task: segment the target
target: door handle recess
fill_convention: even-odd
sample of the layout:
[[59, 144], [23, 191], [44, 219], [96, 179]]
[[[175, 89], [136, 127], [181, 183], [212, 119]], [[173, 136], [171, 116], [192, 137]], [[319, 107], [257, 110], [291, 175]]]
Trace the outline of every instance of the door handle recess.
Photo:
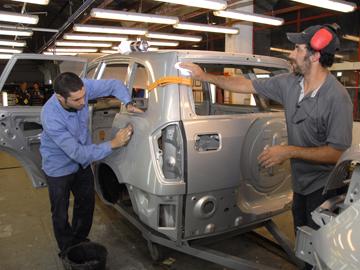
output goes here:
[[195, 140], [195, 148], [198, 152], [215, 151], [219, 149], [220, 147], [220, 138], [219, 134], [215, 133], [213, 134], [200, 134], [196, 135]]

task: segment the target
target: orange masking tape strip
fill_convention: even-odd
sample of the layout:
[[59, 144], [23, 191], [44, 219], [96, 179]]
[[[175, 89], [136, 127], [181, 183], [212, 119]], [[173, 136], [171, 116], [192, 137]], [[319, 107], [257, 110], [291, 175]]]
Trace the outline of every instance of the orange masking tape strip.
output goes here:
[[156, 87], [161, 86], [159, 87], [165, 86], [171, 84], [181, 84], [191, 86], [192, 84], [192, 80], [188, 78], [179, 77], [173, 76], [169, 76], [167, 77], [163, 77], [159, 79], [153, 83], [148, 86], [147, 89], [149, 92], [156, 88]]

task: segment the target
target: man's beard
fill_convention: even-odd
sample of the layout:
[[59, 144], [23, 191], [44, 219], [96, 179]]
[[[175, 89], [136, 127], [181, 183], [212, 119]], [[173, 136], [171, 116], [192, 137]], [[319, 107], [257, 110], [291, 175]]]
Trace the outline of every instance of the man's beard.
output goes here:
[[78, 109], [71, 107], [68, 105], [67, 100], [65, 100], [65, 105], [69, 106], [68, 107], [66, 110], [66, 111], [71, 112], [77, 112], [78, 110]]
[[289, 60], [293, 70], [293, 74], [303, 76], [306, 71], [310, 70], [310, 60], [308, 56], [305, 56], [304, 58], [303, 65], [302, 67], [296, 63], [296, 61], [291, 59]]

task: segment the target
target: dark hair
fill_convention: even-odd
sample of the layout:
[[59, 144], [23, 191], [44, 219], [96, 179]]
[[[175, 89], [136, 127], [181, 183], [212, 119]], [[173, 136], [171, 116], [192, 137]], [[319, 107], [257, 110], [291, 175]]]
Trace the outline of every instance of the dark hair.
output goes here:
[[83, 83], [81, 79], [75, 74], [71, 72], [66, 72], [62, 73], [55, 79], [54, 84], [54, 92], [60, 95], [66, 99], [70, 96], [70, 92], [76, 92], [80, 90], [83, 86]]
[[[334, 54], [327, 53], [325, 52], [319, 51], [320, 55], [320, 57], [319, 61], [322, 67], [327, 68], [327, 67], [331, 67], [333, 65], [335, 56], [334, 55]], [[315, 50], [311, 48], [310, 44], [307, 44], [306, 46], [309, 53], [310, 56], [316, 52]]]

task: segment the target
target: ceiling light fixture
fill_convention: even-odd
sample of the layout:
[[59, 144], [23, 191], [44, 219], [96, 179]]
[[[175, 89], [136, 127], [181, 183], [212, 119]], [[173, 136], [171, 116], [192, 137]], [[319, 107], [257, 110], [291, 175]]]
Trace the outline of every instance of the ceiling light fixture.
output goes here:
[[6, 27], [6, 25], [0, 25], [0, 35], [17, 36], [32, 36], [33, 34], [34, 33], [30, 30], [25, 30], [11, 29]]
[[96, 41], [117, 41], [119, 42], [124, 41], [128, 39], [127, 36], [108, 35], [92, 35], [82, 34], [70, 33], [66, 33], [68, 34], [64, 34], [63, 39], [68, 40], [77, 40]]
[[112, 43], [108, 43], [104, 42], [103, 43], [99, 42], [90, 42], [66, 41], [58, 41], [54, 43], [56, 44], [54, 45], [58, 46], [62, 46], [81, 47], [111, 47], [112, 45]]
[[174, 16], [166, 16], [151, 14], [145, 14], [133, 12], [129, 12], [113, 10], [109, 10], [96, 8], [93, 8], [90, 13], [92, 17], [97, 18], [117, 20], [134, 21], [146, 23], [169, 24], [175, 24], [179, 22], [178, 18]]
[[84, 53], [94, 53], [98, 51], [97, 49], [87, 48], [49, 48], [48, 51], [51, 52], [56, 52], [54, 53], [61, 52], [67, 52]]
[[114, 49], [115, 50], [103, 50], [99, 51], [102, 53], [109, 54], [119, 53], [119, 51]]
[[11, 1], [19, 2], [23, 2], [32, 4], [47, 5], [49, 4], [49, 0], [13, 0]]
[[150, 47], [151, 46], [163, 46], [174, 47], [179, 46], [179, 42], [167, 41], [161, 41], [151, 40], [147, 40], [147, 41]]
[[239, 33], [239, 29], [231, 27], [216, 26], [203, 24], [193, 23], [187, 23], [181, 22], [174, 25], [173, 26], [174, 28], [179, 29], [190, 30], [207, 32], [211, 32], [227, 34], [237, 34]]
[[43, 52], [44, 55], [64, 55], [75, 56], [79, 53], [73, 52]]
[[196, 7], [208, 9], [217, 10], [222, 10], [226, 9], [227, 5], [227, 1], [219, 0], [154, 0], [156, 1], [165, 2], [174, 4], [178, 4], [183, 5]]
[[29, 15], [12, 12], [2, 11], [0, 11], [0, 21], [9, 22], [21, 23], [26, 24], [37, 24], [39, 19], [40, 18], [36, 15]]
[[318, 1], [320, 0], [291, 0], [293, 1], [305, 4], [333, 10], [343, 12], [351, 12], [355, 10], [356, 8], [356, 4], [354, 3], [349, 2], [340, 0], [324, 0]]
[[[10, 59], [13, 55], [14, 54], [0, 54], [0, 59]], [[5, 93], [7, 92], [2, 92]]]
[[[270, 47], [270, 50], [273, 51], [284, 53], [290, 54], [292, 51], [293, 50], [281, 49], [283, 48]], [[344, 56], [337, 54], [333, 55], [337, 58], [341, 58], [340, 59], [344, 58]]]
[[14, 49], [10, 48], [0, 47], [0, 52], [3, 53], [22, 53], [23, 50], [21, 49]]
[[20, 47], [24, 47], [26, 46], [26, 42], [24, 41], [20, 41], [8, 40], [4, 40], [0, 39], [0, 46], [7, 46]]
[[75, 24], [73, 28], [74, 31], [82, 32], [101, 33], [115, 34], [134, 35], [144, 35], [147, 31], [146, 29], [136, 28], [115, 27], [108, 26], [94, 25]]
[[260, 14], [257, 14], [249, 12], [234, 10], [228, 10], [224, 11], [214, 11], [214, 15], [216, 16], [234, 19], [237, 20], [241, 20], [253, 22], [257, 23], [273, 25], [278, 26], [283, 24], [284, 23], [284, 19]]
[[149, 46], [164, 46], [175, 47], [179, 45], [179, 42], [175, 41], [168, 41], [164, 40], [166, 41], [160, 40], [146, 40], [146, 42], [147, 42]]
[[200, 42], [202, 39], [202, 37], [200, 36], [185, 35], [175, 34], [171, 34], [155, 32], [148, 32], [145, 36], [149, 38], [166, 39], [182, 41]]
[[293, 51], [290, 50], [273, 47], [270, 47], [270, 50], [273, 51], [284, 53], [290, 53]]
[[[174, 47], [179, 46], [179, 42], [171, 41], [164, 41], [150, 40], [146, 40], [146, 42], [147, 42], [149, 46], [153, 47], [154, 46], [159, 46]], [[116, 50], [119, 48], [116, 46], [111, 48]], [[128, 40], [131, 42], [132, 42], [132, 40]], [[134, 41], [135, 43], [135, 40]]]
[[348, 35], [344, 35], [343, 38], [349, 40], [353, 41], [358, 42], [360, 41], [360, 37], [358, 36]]

